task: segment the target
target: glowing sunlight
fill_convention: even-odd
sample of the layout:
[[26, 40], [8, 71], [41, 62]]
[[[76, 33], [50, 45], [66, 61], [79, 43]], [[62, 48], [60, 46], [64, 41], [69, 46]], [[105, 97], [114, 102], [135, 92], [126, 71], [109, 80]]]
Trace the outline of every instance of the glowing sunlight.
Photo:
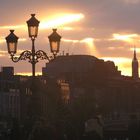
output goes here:
[[102, 57], [102, 59], [104, 59], [106, 61], [113, 61], [114, 62], [117, 67], [118, 65], [118, 69], [121, 70], [122, 74], [125, 75], [131, 76], [131, 65], [132, 59], [127, 58], [123, 57]]
[[113, 40], [120, 40], [128, 42], [133, 42], [134, 40], [132, 39], [134, 39], [139, 36], [136, 34], [129, 34], [123, 35], [115, 33], [113, 35]]
[[8, 26], [1, 26], [0, 29], [18, 29], [25, 28], [25, 25], [15, 25], [11, 26], [12, 25]]
[[65, 14], [58, 16], [54, 19], [49, 20], [51, 19], [45, 20], [47, 19], [42, 20], [42, 22], [40, 24], [40, 29], [51, 28], [55, 28], [59, 26], [63, 26], [64, 24], [73, 23], [71, 22], [76, 22], [84, 18], [84, 15], [80, 13], [78, 14]]
[[84, 39], [80, 42], [85, 42], [87, 45], [89, 49], [89, 54], [91, 55], [95, 54], [93, 55], [97, 55], [97, 51], [95, 47], [94, 40], [93, 38], [86, 38]]
[[[30, 72], [20, 72], [22, 73], [19, 72], [15, 74], [17, 75], [21, 75], [28, 76], [32, 76], [32, 73]], [[42, 72], [36, 72], [36, 75], [42, 75]]]
[[79, 40], [65, 39], [63, 37], [62, 41], [67, 42], [78, 43], [82, 44], [80, 43], [86, 44], [86, 45], [89, 55], [93, 55], [93, 54], [97, 56], [99, 55], [95, 46], [94, 42], [94, 38], [89, 38], [91, 37], [87, 38], [86, 38]]

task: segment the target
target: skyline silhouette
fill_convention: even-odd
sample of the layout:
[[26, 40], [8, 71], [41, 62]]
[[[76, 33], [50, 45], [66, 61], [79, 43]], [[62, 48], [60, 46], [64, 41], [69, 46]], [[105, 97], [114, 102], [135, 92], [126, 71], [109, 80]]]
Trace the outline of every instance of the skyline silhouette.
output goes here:
[[[0, 55], [1, 59], [0, 60], [1, 66], [15, 66], [15, 73], [30, 73], [31, 69], [30, 64], [23, 62], [16, 64], [12, 63], [9, 59], [6, 46], [5, 39], [10, 29], [14, 29], [16, 34], [20, 39], [18, 43], [18, 55], [21, 51], [31, 49], [30, 39], [28, 37], [28, 30], [26, 25], [26, 21], [29, 17], [31, 13], [36, 13], [36, 17], [40, 20], [39, 33], [38, 37], [36, 41], [36, 48], [41, 49], [46, 51], [48, 55], [50, 54], [49, 47], [49, 42], [47, 37], [51, 32], [52, 28], [57, 27], [59, 32], [62, 36], [62, 39], [60, 49], [60, 54], [64, 53], [63, 52], [76, 55], [77, 54], [92, 55], [97, 57], [101, 59], [114, 61], [115, 63], [122, 72], [123, 75], [127, 75], [131, 76], [131, 64], [133, 55], [133, 51], [134, 45], [136, 46], [138, 61], [139, 59], [139, 41], [140, 37], [139, 30], [139, 17], [138, 13], [139, 11], [140, 1], [138, 0], [130, 1], [132, 0], [124, 0], [110, 1], [112, 0], [102, 1], [90, 0], [86, 1], [82, 0], [74, 1], [70, 1], [60, 0], [59, 3], [56, 1], [43, 1], [45, 0], [37, 1], [37, 0], [28, 2], [27, 0], [20, 2], [15, 0], [11, 3], [9, 0], [1, 2], [0, 11], [1, 15], [0, 30]], [[41, 68], [44, 67], [45, 63], [44, 61], [40, 61], [37, 65], [37, 73], [41, 72]], [[10, 15], [7, 9], [10, 7]]]

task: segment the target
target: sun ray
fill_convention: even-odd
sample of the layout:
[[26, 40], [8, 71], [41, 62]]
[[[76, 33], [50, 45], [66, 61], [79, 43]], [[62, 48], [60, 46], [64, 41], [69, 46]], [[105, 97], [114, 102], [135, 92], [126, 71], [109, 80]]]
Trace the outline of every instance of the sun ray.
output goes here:
[[76, 22], [84, 18], [84, 15], [80, 13], [78, 14], [66, 14], [56, 17], [55, 18], [55, 19], [44, 20], [46, 19], [42, 20], [42, 22], [40, 24], [40, 29], [53, 28], [59, 27], [69, 23]]
[[67, 42], [78, 43], [82, 44], [80, 43], [85, 44], [86, 47], [89, 54], [92, 55], [98, 56], [99, 54], [94, 43], [94, 38], [88, 37], [89, 38], [80, 39], [82, 40], [77, 40], [67, 39], [63, 38], [62, 41]]
[[136, 37], [138, 37], [138, 35], [136, 34], [125, 34], [123, 35], [115, 33], [113, 35], [113, 39], [111, 40], [120, 40], [128, 42], [131, 42], [129, 43], [133, 42]]
[[1, 26], [0, 29], [18, 29], [25, 28], [25, 25], [11, 25], [13, 26], [9, 25], [10, 26], [6, 25], [8, 26]]

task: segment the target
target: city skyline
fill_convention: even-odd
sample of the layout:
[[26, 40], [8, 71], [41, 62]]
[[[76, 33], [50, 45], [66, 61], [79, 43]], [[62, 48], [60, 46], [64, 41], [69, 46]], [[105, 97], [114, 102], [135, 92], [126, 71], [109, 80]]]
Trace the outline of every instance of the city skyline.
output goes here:
[[[39, 32], [38, 36], [36, 40], [36, 49], [42, 49], [50, 56], [48, 36], [52, 31], [52, 28], [58, 28], [58, 32], [62, 37], [60, 48], [60, 55], [64, 51], [70, 54], [86, 54], [95, 56], [101, 59], [114, 61], [115, 63], [124, 75], [131, 75], [131, 64], [133, 56], [133, 49], [135, 45], [136, 47], [138, 60], [139, 60], [140, 46], [139, 47], [140, 35], [139, 22], [140, 22], [138, 13], [139, 13], [140, 0], [113, 0], [115, 1], [108, 0], [104, 1], [94, 0], [81, 0], [73, 1], [75, 0], [67, 1], [66, 0], [54, 1], [37, 0], [31, 1], [21, 1], [13, 0], [12, 3], [8, 0], [4, 0], [6, 1], [1, 1], [0, 11], [1, 15], [0, 28], [0, 60], [1, 66], [15, 66], [15, 73], [31, 73], [31, 65], [27, 62], [23, 61], [15, 64], [9, 59], [9, 55], [7, 52], [7, 48], [5, 38], [9, 33], [9, 29], [15, 29], [15, 33], [20, 39], [18, 43], [18, 51], [17, 56], [22, 51], [27, 49], [31, 49], [31, 42], [28, 36], [26, 21], [30, 18], [31, 13], [36, 13], [36, 18], [40, 21]], [[40, 61], [36, 67], [36, 72], [39, 73], [47, 61]]]

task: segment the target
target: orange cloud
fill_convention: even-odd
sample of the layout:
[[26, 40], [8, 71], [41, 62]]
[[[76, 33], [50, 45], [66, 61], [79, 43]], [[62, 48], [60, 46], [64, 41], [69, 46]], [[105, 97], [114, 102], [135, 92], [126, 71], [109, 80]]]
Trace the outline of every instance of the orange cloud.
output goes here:
[[125, 41], [131, 43], [135, 42], [134, 41], [134, 39], [138, 38], [140, 36], [137, 34], [122, 34], [114, 33], [113, 36], [113, 38], [109, 40], [118, 40]]
[[60, 27], [64, 25], [69, 23], [76, 22], [84, 18], [84, 15], [81, 13], [76, 14], [78, 13], [74, 14], [64, 14], [56, 16], [55, 19], [51, 19], [47, 20], [46, 19], [42, 20], [42, 22], [40, 24], [40, 29], [53, 28]]
[[109, 50], [123, 50], [125, 48], [122, 46], [118, 47], [108, 47]]
[[25, 28], [25, 25], [12, 25], [14, 26], [8, 25], [10, 26], [1, 26], [0, 29], [18, 29]]
[[2, 50], [0, 50], [0, 57], [8, 56], [7, 55], [8, 52], [3, 50]]
[[62, 41], [67, 42], [78, 43], [82, 44], [81, 43], [85, 44], [88, 50], [89, 55], [93, 55], [93, 54], [97, 56], [99, 55], [97, 51], [96, 47], [94, 43], [94, 38], [88, 37], [89, 38], [85, 38], [80, 40], [75, 40], [62, 38]]
[[60, 29], [70, 31], [75, 29], [72, 27], [61, 27]]

